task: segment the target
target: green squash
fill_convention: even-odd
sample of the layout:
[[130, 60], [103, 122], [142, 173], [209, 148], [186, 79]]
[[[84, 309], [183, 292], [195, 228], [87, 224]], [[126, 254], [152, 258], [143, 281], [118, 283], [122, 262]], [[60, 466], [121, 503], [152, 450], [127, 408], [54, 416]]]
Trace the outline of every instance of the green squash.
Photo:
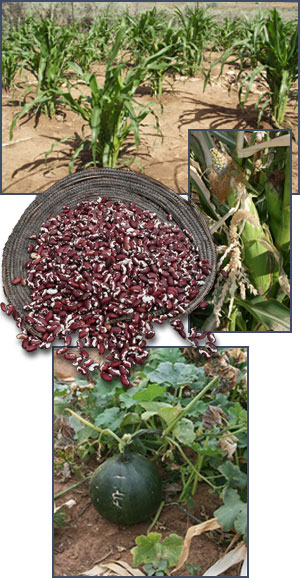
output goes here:
[[108, 520], [115, 523], [129, 525], [144, 521], [156, 511], [162, 499], [162, 480], [155, 466], [146, 458], [136, 453], [126, 453], [110, 458], [99, 467], [92, 476], [90, 483], [90, 496], [93, 504], [99, 513]]

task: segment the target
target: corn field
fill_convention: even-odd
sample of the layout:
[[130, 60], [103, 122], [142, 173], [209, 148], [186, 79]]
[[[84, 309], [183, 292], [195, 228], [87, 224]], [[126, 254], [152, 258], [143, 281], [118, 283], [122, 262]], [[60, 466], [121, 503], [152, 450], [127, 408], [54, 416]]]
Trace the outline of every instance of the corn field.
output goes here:
[[[71, 171], [75, 161], [87, 159], [84, 165], [116, 167], [133, 162], [134, 155], [124, 155], [124, 148], [129, 138], [133, 139], [137, 150], [140, 142], [140, 128], [146, 118], [151, 114], [154, 128], [159, 136], [159, 124], [154, 105], [161, 102], [165, 85], [172, 88], [174, 76], [185, 78], [200, 76], [204, 82], [204, 94], [215, 70], [221, 75], [226, 64], [234, 65], [236, 72], [234, 85], [238, 91], [240, 106], [245, 108], [255, 81], [260, 84], [260, 95], [255, 107], [258, 126], [263, 119], [268, 119], [272, 126], [279, 128], [287, 127], [285, 116], [287, 103], [297, 103], [296, 85], [298, 76], [298, 28], [296, 20], [283, 20], [277, 10], [266, 11], [262, 8], [251, 17], [241, 15], [232, 19], [227, 16], [215, 18], [213, 12], [199, 4], [178, 6], [171, 10], [159, 10], [156, 6], [143, 12], [130, 10], [127, 2], [124, 9], [114, 10], [108, 2], [94, 18], [75, 19], [72, 11], [59, 20], [56, 3], [48, 3], [48, 12], [23, 14], [21, 5], [15, 13], [14, 23], [9, 24], [9, 15], [14, 14], [6, 9], [7, 16], [3, 30], [2, 79], [4, 89], [16, 95], [21, 107], [11, 123], [10, 136], [12, 140], [15, 125], [33, 116], [37, 125], [41, 114], [51, 118], [57, 113], [62, 114], [72, 110], [84, 124], [84, 134], [67, 136], [75, 141], [73, 154], [69, 167]], [[152, 93], [153, 101], [144, 106], [137, 102], [136, 95], [143, 85]], [[99, 83], [95, 70], [100, 65], [105, 67], [104, 83]]]

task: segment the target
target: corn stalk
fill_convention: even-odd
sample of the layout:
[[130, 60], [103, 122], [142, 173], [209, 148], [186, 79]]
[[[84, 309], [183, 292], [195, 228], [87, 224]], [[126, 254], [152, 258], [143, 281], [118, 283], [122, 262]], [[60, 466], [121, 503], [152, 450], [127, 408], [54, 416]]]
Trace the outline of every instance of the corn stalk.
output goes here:
[[235, 81], [239, 88], [239, 98], [242, 108], [246, 105], [255, 81], [261, 81], [264, 86], [264, 91], [258, 99], [255, 106], [258, 113], [258, 122], [259, 124], [263, 115], [268, 110], [276, 127], [281, 127], [285, 118], [287, 104], [294, 97], [292, 90], [298, 78], [298, 27], [296, 22], [292, 27], [290, 22], [285, 25], [276, 9], [272, 9], [267, 19], [263, 14], [256, 22], [254, 26], [248, 28], [248, 35], [244, 38], [236, 39], [224, 53], [213, 62], [206, 76], [204, 89], [211, 78], [211, 72], [216, 65], [221, 64], [219, 76], [223, 73], [225, 64], [239, 64], [240, 70]]
[[[237, 149], [244, 134], [228, 135], [227, 131], [193, 131], [191, 141], [192, 156], [191, 165], [191, 185], [197, 191], [201, 207], [209, 217], [219, 254], [219, 268], [226, 272], [228, 278], [218, 277], [213, 291], [207, 300], [210, 302], [209, 315], [205, 320], [203, 312], [195, 312], [192, 319], [204, 329], [212, 329], [214, 322], [218, 327], [234, 330], [238, 326], [240, 330], [259, 329], [288, 329], [289, 307], [289, 252], [290, 168], [290, 147], [280, 148], [274, 153], [272, 139], [265, 141], [265, 147], [253, 144], [254, 158], [247, 157], [247, 146], [244, 150]], [[273, 157], [278, 161], [270, 167], [279, 167], [284, 181], [281, 188], [274, 186], [268, 177], [268, 171], [264, 170], [262, 163]], [[213, 137], [218, 144], [216, 148]], [[239, 159], [240, 154], [246, 158]], [[202, 152], [199, 156], [199, 146]], [[196, 168], [198, 160], [198, 172]]]
[[[92, 160], [84, 166], [91, 165], [115, 168], [122, 148], [128, 136], [133, 136], [137, 148], [140, 142], [140, 125], [149, 113], [153, 114], [157, 122], [155, 126], [158, 130], [158, 122], [153, 107], [153, 103], [142, 105], [135, 100], [135, 93], [138, 87], [145, 79], [151, 70], [158, 70], [160, 57], [164, 55], [164, 50], [146, 59], [134, 68], [125, 68], [128, 63], [118, 56], [125, 36], [122, 27], [118, 32], [114, 43], [108, 55], [106, 65], [104, 87], [100, 86], [94, 73], [84, 73], [82, 69], [74, 63], [70, 64], [70, 68], [75, 71], [82, 85], [89, 89], [89, 95], [74, 96], [70, 92], [60, 91], [60, 97], [72, 111], [79, 115], [90, 129], [90, 134], [82, 137], [80, 143], [72, 157], [69, 167], [71, 172], [75, 160], [84, 149], [91, 150]], [[47, 157], [56, 145], [76, 137], [68, 137], [54, 144], [48, 152]]]

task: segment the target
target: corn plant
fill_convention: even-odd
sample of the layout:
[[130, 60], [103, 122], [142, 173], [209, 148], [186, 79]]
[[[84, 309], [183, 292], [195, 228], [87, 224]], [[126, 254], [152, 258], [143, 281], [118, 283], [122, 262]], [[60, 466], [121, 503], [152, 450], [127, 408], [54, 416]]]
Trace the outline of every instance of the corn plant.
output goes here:
[[108, 5], [106, 9], [102, 15], [98, 16], [94, 21], [89, 32], [89, 36], [92, 40], [97, 51], [99, 60], [105, 59], [109, 52], [116, 31], [117, 21], [111, 13], [110, 5]]
[[[270, 90], [263, 96], [264, 106], [271, 105], [271, 110], [276, 122], [281, 125], [284, 119], [287, 104], [290, 96], [290, 92], [294, 84], [298, 78], [298, 28], [297, 26], [291, 36], [287, 38], [287, 30], [275, 8], [271, 13], [266, 25], [266, 33], [260, 44], [257, 59], [259, 64], [263, 65], [265, 70], [264, 77]], [[249, 78], [247, 90], [251, 82]], [[258, 104], [260, 105], [261, 99]]]
[[89, 71], [92, 64], [100, 59], [100, 55], [95, 42], [94, 36], [92, 32], [78, 32], [76, 41], [73, 46], [70, 55], [70, 60], [78, 65], [85, 72]]
[[[252, 131], [250, 143], [253, 147], [253, 157], [239, 158], [243, 131], [191, 131], [191, 158], [190, 163], [191, 189], [197, 196], [202, 212], [206, 213], [219, 252], [219, 274], [214, 288], [207, 298], [209, 305], [205, 312], [198, 310], [193, 313], [192, 322], [203, 329], [238, 330], [244, 331], [289, 330], [290, 217], [290, 146], [275, 147], [278, 137], [274, 130], [263, 133]], [[257, 145], [258, 139], [263, 139], [263, 147]]]
[[[263, 82], [265, 90], [256, 103], [255, 107], [258, 112], [258, 123], [260, 123], [263, 113], [268, 109], [276, 127], [280, 127], [284, 121], [287, 103], [294, 97], [292, 90], [294, 85], [298, 78], [298, 29], [297, 24], [291, 27], [291, 23], [284, 24], [277, 10], [273, 9], [267, 19], [261, 16], [252, 27], [248, 28], [248, 36], [242, 40], [236, 40], [212, 65], [207, 75], [205, 85], [210, 78], [211, 71], [217, 64], [221, 63], [220, 76], [225, 64], [240, 63], [241, 69], [236, 80], [239, 85], [239, 101], [243, 108], [247, 102], [254, 83], [257, 79]], [[250, 70], [245, 68], [250, 66]]]
[[[162, 94], [164, 79], [171, 87], [171, 82], [167, 79], [167, 75], [174, 76], [176, 72], [183, 73], [184, 69], [184, 65], [181, 59], [178, 47], [179, 31], [174, 29], [171, 22], [164, 31], [160, 40], [154, 40], [147, 46], [147, 57], [150, 57], [155, 60], [155, 65], [153, 64], [149, 70], [145, 80], [149, 84], [152, 93], [160, 98]], [[143, 62], [146, 59], [140, 55], [133, 65], [136, 66]]]
[[[242, 43], [239, 53], [239, 62], [241, 69], [255, 68], [257, 65], [257, 55], [259, 52], [260, 39], [266, 34], [266, 23], [269, 13], [260, 6], [258, 13], [253, 17], [244, 16], [240, 22], [239, 33], [238, 37], [234, 40], [234, 44], [238, 41]], [[243, 46], [248, 46], [246, 51]]]
[[242, 21], [238, 18], [233, 20], [226, 16], [223, 20], [214, 23], [214, 28], [212, 37], [210, 41], [211, 50], [221, 52], [231, 47], [233, 43], [240, 37], [242, 29]]
[[3, 41], [2, 48], [2, 84], [3, 88], [7, 91], [13, 88], [15, 79], [17, 73], [21, 71], [20, 59], [11, 45], [11, 39], [7, 39]]
[[[129, 135], [133, 136], [137, 148], [140, 142], [139, 129], [140, 125], [149, 113], [155, 115], [151, 103], [144, 106], [138, 103], [134, 97], [137, 88], [145, 79], [150, 70], [157, 68], [157, 61], [160, 57], [159, 53], [154, 56], [144, 60], [137, 68], [127, 68], [123, 57], [118, 59], [117, 58], [124, 36], [124, 30], [120, 28], [107, 59], [104, 86], [102, 87], [98, 84], [95, 74], [85, 73], [75, 64], [69, 65], [81, 80], [81, 84], [88, 88], [91, 93], [87, 96], [80, 94], [77, 98], [69, 92], [60, 91], [60, 97], [68, 106], [71, 110], [79, 115], [90, 129], [90, 133], [87, 137], [83, 135], [79, 146], [74, 153], [70, 163], [70, 172], [76, 159], [82, 151], [89, 150], [92, 154], [92, 161], [84, 166], [90, 165], [108, 167], [115, 167], [122, 147]], [[66, 138], [58, 142], [63, 142], [70, 139]], [[53, 150], [52, 146], [47, 155]]]
[[34, 91], [35, 95], [33, 100], [25, 104], [23, 108], [14, 118], [11, 127], [11, 134], [18, 118], [34, 111], [37, 116], [41, 113], [45, 113], [49, 118], [53, 115], [57, 109], [59, 98], [58, 94], [61, 87], [66, 81], [66, 76], [69, 66], [69, 52], [73, 43], [72, 34], [68, 29], [62, 29], [54, 22], [53, 18], [43, 19], [36, 21], [31, 18], [29, 31], [20, 42], [18, 48], [18, 53], [22, 55], [24, 69], [32, 74], [35, 79], [34, 83], [30, 82], [22, 93], [30, 93]]
[[32, 33], [33, 19], [32, 17], [27, 17], [22, 24], [17, 22], [16, 26], [12, 26], [3, 33], [2, 50], [2, 83], [5, 90], [13, 88], [16, 75], [21, 73], [25, 64], [24, 59], [24, 44], [30, 37]]
[[185, 73], [189, 76], [195, 76], [202, 62], [204, 48], [208, 40], [212, 27], [212, 18], [206, 14], [206, 10], [195, 6], [195, 7], [182, 10], [178, 7], [174, 10], [179, 23], [179, 36], [178, 41], [180, 45], [180, 49], [182, 61], [185, 63]]
[[110, 6], [108, 5], [105, 11], [95, 19], [89, 29], [80, 30], [78, 25], [74, 24], [68, 30], [73, 41], [69, 49], [69, 57], [71, 62], [75, 62], [85, 72], [90, 71], [91, 65], [96, 62], [100, 62], [105, 59], [108, 53], [115, 34], [117, 20], [110, 15]]
[[150, 10], [134, 15], [127, 10], [123, 15], [121, 20], [125, 30], [126, 29], [127, 44], [131, 51], [135, 62], [149, 55], [149, 50], [151, 50], [151, 45], [161, 39], [164, 30], [167, 24], [165, 12], [159, 11], [155, 7]]

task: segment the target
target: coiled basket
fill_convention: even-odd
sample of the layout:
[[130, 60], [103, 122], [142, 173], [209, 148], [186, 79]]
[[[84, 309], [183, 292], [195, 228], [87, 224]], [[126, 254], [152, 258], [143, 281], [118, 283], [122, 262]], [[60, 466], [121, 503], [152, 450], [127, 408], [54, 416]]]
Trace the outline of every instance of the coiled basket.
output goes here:
[[[205, 219], [183, 198], [154, 179], [134, 172], [130, 170], [106, 168], [102, 169], [92, 169], [79, 172], [60, 180], [43, 193], [37, 195], [18, 221], [6, 243], [3, 254], [2, 272], [4, 291], [8, 302], [14, 306], [21, 317], [25, 317], [23, 306], [31, 301], [29, 288], [20, 284], [14, 286], [11, 280], [18, 276], [26, 277], [26, 269], [25, 264], [29, 257], [27, 250], [30, 235], [38, 233], [42, 224], [49, 218], [56, 215], [62, 210], [64, 205], [68, 205], [72, 208], [85, 199], [95, 199], [101, 196], [106, 196], [113, 200], [120, 200], [124, 202], [133, 202], [142, 209], [156, 212], [162, 221], [167, 221], [168, 215], [172, 215], [174, 221], [182, 230], [188, 229], [192, 236], [193, 241], [200, 249], [202, 258], [207, 259], [212, 267], [211, 273], [206, 279], [204, 285], [200, 287], [200, 292], [188, 305], [183, 315], [191, 313], [204, 298], [213, 285], [216, 273], [216, 250]], [[31, 325], [26, 325], [29, 332], [36, 334]]]

